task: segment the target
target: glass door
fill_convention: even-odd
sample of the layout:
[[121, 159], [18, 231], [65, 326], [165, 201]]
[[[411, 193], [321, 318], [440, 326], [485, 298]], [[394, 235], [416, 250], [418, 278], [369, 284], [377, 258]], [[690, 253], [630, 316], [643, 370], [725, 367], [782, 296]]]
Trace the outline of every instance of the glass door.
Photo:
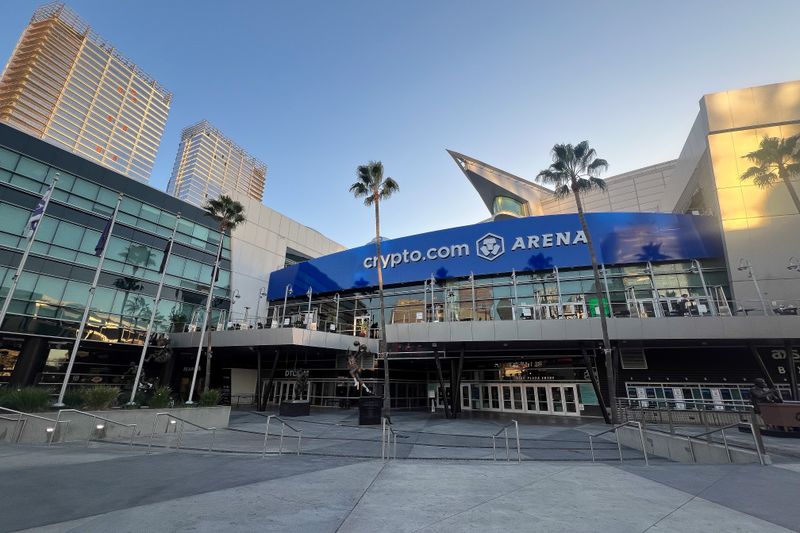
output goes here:
[[501, 385], [502, 390], [503, 404], [502, 409], [505, 411], [523, 411], [522, 385]]

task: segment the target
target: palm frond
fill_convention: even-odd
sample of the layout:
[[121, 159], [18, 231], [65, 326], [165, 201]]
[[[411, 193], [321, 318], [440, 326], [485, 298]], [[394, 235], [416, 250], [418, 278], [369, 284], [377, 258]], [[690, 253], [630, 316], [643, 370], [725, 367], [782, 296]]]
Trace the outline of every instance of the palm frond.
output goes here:
[[555, 188], [554, 192], [554, 196], [559, 199], [567, 197], [572, 194], [571, 188], [566, 184], [564, 184]]
[[362, 181], [357, 181], [350, 186], [349, 191], [351, 193], [357, 198], [371, 195], [371, 192], [367, 185]]
[[380, 192], [379, 194], [381, 199], [387, 199], [392, 196], [392, 194], [399, 191], [399, 185], [392, 177], [387, 177], [381, 185]]
[[608, 170], [608, 163], [605, 159], [597, 158], [592, 161], [587, 167], [587, 171], [589, 175], [595, 176], [601, 172]]

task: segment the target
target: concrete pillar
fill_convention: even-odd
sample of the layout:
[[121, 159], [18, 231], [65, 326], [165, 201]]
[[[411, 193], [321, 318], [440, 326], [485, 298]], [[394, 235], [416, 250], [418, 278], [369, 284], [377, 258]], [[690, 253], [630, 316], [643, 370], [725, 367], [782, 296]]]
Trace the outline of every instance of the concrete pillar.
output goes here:
[[29, 337], [24, 341], [14, 369], [10, 377], [9, 384], [17, 386], [24, 386], [33, 385], [36, 378], [43, 370], [49, 351], [49, 344], [47, 339], [42, 337]]

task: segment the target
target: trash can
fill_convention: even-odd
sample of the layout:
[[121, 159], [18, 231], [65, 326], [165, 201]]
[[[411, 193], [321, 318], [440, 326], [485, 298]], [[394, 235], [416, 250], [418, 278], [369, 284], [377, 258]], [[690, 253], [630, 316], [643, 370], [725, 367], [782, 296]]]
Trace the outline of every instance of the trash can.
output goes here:
[[377, 425], [381, 424], [381, 418], [383, 401], [383, 397], [379, 396], [362, 396], [359, 400], [359, 425]]

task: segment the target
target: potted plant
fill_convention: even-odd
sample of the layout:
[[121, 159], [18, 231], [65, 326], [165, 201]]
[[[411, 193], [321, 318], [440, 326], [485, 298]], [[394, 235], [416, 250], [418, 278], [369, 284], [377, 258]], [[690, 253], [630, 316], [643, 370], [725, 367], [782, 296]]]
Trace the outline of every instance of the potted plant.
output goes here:
[[296, 374], [294, 389], [294, 399], [282, 401], [279, 407], [279, 416], [308, 416], [310, 413], [310, 402], [307, 396], [305, 400], [301, 399], [308, 389], [308, 370], [298, 370]]

